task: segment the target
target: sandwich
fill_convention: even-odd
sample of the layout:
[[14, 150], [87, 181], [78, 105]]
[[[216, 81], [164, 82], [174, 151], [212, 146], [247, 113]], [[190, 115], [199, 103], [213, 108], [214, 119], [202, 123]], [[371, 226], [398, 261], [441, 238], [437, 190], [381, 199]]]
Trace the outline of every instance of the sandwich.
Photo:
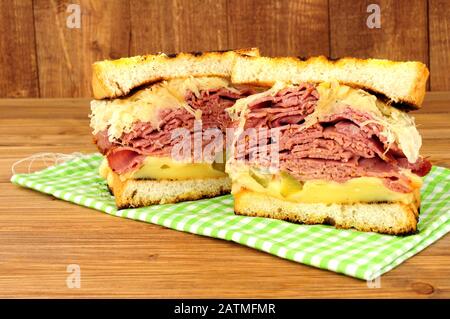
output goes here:
[[332, 61], [322, 56], [306, 59], [238, 56], [230, 72], [233, 85], [250, 85], [267, 86], [266, 90], [240, 99], [228, 110], [235, 130], [233, 154], [226, 163], [226, 171], [231, 178], [235, 214], [273, 218], [307, 224], [328, 224], [337, 227], [397, 235], [406, 235], [416, 232], [419, 213], [421, 178], [431, 170], [431, 163], [420, 155], [421, 139], [413, 118], [408, 111], [420, 108], [425, 92], [429, 71], [421, 62], [395, 62], [386, 60], [345, 58]]
[[119, 208], [138, 207], [205, 198], [230, 193], [231, 181], [225, 172], [224, 147], [223, 136], [231, 121], [226, 109], [234, 105], [235, 100], [254, 94], [253, 88], [242, 86], [234, 86], [230, 81], [231, 69], [237, 56], [259, 56], [257, 48], [233, 51], [198, 53], [182, 53], [174, 55], [159, 54], [124, 58], [117, 60], [96, 62], [93, 66], [92, 86], [95, 99], [91, 103], [91, 127], [93, 131], [94, 141], [98, 149], [105, 157], [100, 169], [101, 176], [105, 178]]
[[99, 170], [115, 198], [118, 208], [138, 207], [212, 197], [232, 192], [234, 199], [234, 212], [239, 215], [266, 217], [307, 224], [328, 224], [337, 227], [397, 235], [406, 235], [416, 232], [420, 206], [420, 190], [422, 179], [431, 169], [431, 163], [420, 155], [421, 137], [409, 112], [420, 108], [423, 102], [429, 70], [421, 62], [395, 62], [386, 60], [345, 58], [332, 61], [324, 57], [316, 57], [305, 60], [291, 57], [279, 58], [260, 57], [257, 48], [234, 51], [148, 55], [94, 63], [92, 84], [95, 99], [91, 103], [91, 124], [95, 143], [105, 158]]

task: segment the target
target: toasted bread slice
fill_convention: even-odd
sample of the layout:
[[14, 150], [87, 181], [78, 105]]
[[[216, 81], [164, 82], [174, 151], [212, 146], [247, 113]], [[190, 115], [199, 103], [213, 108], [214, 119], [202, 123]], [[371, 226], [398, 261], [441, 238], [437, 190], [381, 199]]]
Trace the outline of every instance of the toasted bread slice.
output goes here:
[[235, 213], [239, 215], [274, 218], [298, 223], [309, 224], [326, 224], [333, 225], [337, 228], [349, 229], [351, 228], [362, 231], [369, 231], [394, 235], [407, 235], [416, 232], [417, 226], [420, 202], [416, 202], [408, 204], [404, 204], [399, 202], [377, 203], [335, 204], [330, 205], [317, 203], [317, 204], [296, 203], [285, 201], [263, 194], [247, 190], [242, 190], [235, 194]]
[[184, 180], [144, 180], [128, 179], [124, 181], [115, 173], [109, 170], [107, 177], [108, 186], [115, 198], [116, 204], [119, 209], [137, 207], [141, 207], [158, 204], [165, 204], [213, 197], [230, 193], [231, 187], [231, 180], [227, 177]]
[[182, 77], [196, 76], [211, 76], [230, 77], [231, 67], [236, 57], [240, 55], [249, 56], [259, 56], [259, 50], [255, 48], [231, 51], [213, 52], [180, 53], [175, 55], [160, 54], [140, 56], [95, 62], [93, 66], [92, 84], [94, 96], [97, 99], [121, 97], [128, 94], [132, 89], [148, 83]]
[[379, 59], [368, 59], [344, 58], [333, 61], [323, 56], [313, 57], [306, 60], [292, 57], [284, 57], [276, 58], [239, 56], [233, 65], [231, 79], [234, 84], [252, 84], [270, 86], [279, 81], [295, 83], [308, 82], [316, 83], [330, 81], [334, 81], [382, 94], [394, 102], [404, 104], [416, 109], [420, 108], [425, 95], [426, 83], [429, 73], [426, 65], [420, 62], [397, 62]]

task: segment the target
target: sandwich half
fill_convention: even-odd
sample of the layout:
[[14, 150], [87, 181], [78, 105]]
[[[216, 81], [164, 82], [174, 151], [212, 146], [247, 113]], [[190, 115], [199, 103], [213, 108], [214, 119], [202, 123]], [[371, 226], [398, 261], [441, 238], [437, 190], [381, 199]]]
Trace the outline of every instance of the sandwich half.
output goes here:
[[91, 102], [91, 125], [96, 145], [105, 158], [99, 172], [106, 180], [119, 208], [138, 207], [206, 198], [229, 193], [232, 183], [225, 172], [224, 149], [225, 131], [231, 121], [225, 109], [231, 107], [236, 100], [254, 93], [253, 89], [243, 86], [237, 87], [232, 85], [229, 80], [233, 60], [240, 55], [259, 55], [256, 49], [246, 50], [189, 54], [185, 52], [172, 57], [164, 54], [151, 56], [127, 58], [114, 61], [105, 61], [94, 63], [93, 89], [96, 99]]
[[428, 71], [425, 65], [419, 62], [395, 62], [383, 60], [370, 60], [346, 59], [331, 61], [323, 57], [301, 60], [292, 58], [239, 57], [232, 70], [232, 83], [244, 84], [273, 85], [265, 91], [240, 99], [228, 110], [233, 119], [233, 125], [236, 130], [233, 156], [226, 163], [226, 171], [232, 179], [232, 190], [235, 200], [235, 213], [241, 215], [267, 217], [308, 224], [329, 224], [339, 228], [353, 228], [359, 230], [398, 235], [410, 234], [416, 232], [420, 205], [421, 177], [427, 174], [431, 168], [430, 162], [420, 156], [421, 138], [415, 126], [414, 119], [404, 110], [419, 108], [424, 98]]

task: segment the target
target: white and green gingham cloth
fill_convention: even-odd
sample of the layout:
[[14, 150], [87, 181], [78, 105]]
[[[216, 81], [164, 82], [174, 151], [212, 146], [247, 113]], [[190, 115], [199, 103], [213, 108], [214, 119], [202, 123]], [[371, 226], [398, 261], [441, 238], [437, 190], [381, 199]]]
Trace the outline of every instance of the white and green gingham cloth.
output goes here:
[[338, 230], [330, 226], [318, 225], [300, 225], [272, 219], [238, 216], [233, 214], [233, 199], [231, 195], [222, 196], [210, 199], [154, 206], [142, 208], [117, 210], [114, 200], [107, 188], [105, 181], [99, 175], [97, 171], [102, 159], [100, 154], [91, 154], [34, 173], [13, 175], [11, 181], [16, 184], [43, 192], [64, 200], [105, 212], [109, 214], [155, 224], [181, 231], [228, 240], [272, 254], [283, 258], [362, 279], [371, 280], [390, 270], [431, 244], [450, 231], [450, 170], [440, 167], [434, 167], [429, 175], [425, 177], [422, 193], [422, 202], [418, 234], [400, 237], [348, 230]]

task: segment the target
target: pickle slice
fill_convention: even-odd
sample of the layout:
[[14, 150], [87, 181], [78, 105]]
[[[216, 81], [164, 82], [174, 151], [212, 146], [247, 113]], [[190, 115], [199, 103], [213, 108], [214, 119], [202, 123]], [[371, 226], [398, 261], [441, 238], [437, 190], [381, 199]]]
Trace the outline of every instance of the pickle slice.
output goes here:
[[265, 188], [267, 188], [271, 180], [271, 176], [266, 174], [263, 174], [254, 169], [251, 168], [249, 171], [250, 176], [257, 182], [262, 186]]
[[280, 175], [280, 194], [284, 197], [288, 197], [293, 195], [301, 191], [303, 187], [303, 184], [288, 173], [284, 172], [281, 172]]

